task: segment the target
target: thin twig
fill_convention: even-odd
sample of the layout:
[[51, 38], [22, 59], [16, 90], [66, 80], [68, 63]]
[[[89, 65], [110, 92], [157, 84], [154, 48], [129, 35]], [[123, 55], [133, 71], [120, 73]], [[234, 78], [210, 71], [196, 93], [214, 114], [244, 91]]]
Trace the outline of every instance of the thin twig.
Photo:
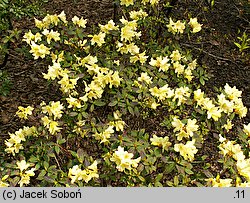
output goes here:
[[198, 50], [214, 58], [225, 61], [228, 61], [234, 64], [238, 67], [239, 67], [237, 63], [227, 58], [223, 57], [217, 56], [204, 50], [200, 48], [198, 48], [190, 44], [185, 43], [181, 43], [182, 45], [192, 48], [196, 50]]
[[62, 171], [62, 170], [58, 161], [56, 157], [56, 154], [54, 157], [60, 170]]

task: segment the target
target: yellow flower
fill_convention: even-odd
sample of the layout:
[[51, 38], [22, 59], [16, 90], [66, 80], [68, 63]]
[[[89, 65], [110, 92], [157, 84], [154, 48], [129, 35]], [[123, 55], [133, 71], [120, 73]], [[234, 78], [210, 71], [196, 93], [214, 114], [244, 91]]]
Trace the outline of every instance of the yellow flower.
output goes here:
[[182, 57], [179, 51], [180, 50], [175, 50], [175, 52], [174, 50], [170, 56], [170, 58], [174, 61], [179, 61]]
[[235, 86], [232, 88], [226, 83], [225, 87], [224, 85], [224, 90], [227, 95], [229, 99], [234, 101], [238, 99], [240, 96], [241, 98], [242, 91], [239, 91]]
[[167, 56], [165, 57], [160, 56], [155, 59], [151, 58], [151, 61], [148, 63], [152, 66], [154, 66], [160, 69], [158, 70], [161, 71], [161, 70], [165, 72], [169, 69], [170, 65], [168, 62], [169, 62], [169, 58]]
[[28, 115], [32, 115], [32, 111], [35, 109], [33, 107], [29, 106], [25, 108], [21, 106], [19, 106], [18, 108], [18, 112], [17, 110], [16, 115], [18, 115], [19, 118], [28, 119], [27, 115], [28, 117]]
[[102, 32], [107, 33], [109, 33], [109, 31], [116, 30], [120, 29], [119, 28], [118, 26], [115, 26], [115, 24], [113, 20], [111, 20], [105, 25], [103, 25], [99, 24], [99, 26]]
[[244, 130], [243, 130], [246, 134], [246, 136], [247, 134], [249, 138], [250, 136], [250, 122], [248, 125], [244, 125]]
[[152, 101], [150, 108], [154, 109], [158, 108], [156, 107], [161, 105], [159, 104], [154, 101], [153, 103]]
[[68, 176], [71, 180], [72, 185], [74, 182], [82, 179], [80, 175], [81, 175], [81, 171], [83, 171], [78, 167], [80, 166], [77, 165], [73, 166], [73, 167], [69, 169]]
[[232, 186], [231, 181], [232, 183], [232, 179], [220, 179], [219, 175], [217, 178], [210, 178], [205, 180], [210, 183], [213, 187], [230, 187]]
[[250, 159], [247, 159], [243, 160], [237, 161], [237, 164], [236, 164], [238, 172], [239, 172], [239, 174], [245, 177], [247, 181], [250, 181]]
[[102, 32], [101, 32], [97, 35], [92, 35], [94, 36], [90, 35], [92, 37], [91, 41], [91, 45], [94, 45], [95, 43], [99, 46], [103, 46], [101, 45], [105, 43], [105, 38], [106, 34]]
[[223, 125], [223, 129], [224, 127], [227, 132], [232, 129], [232, 128], [234, 125], [235, 124], [231, 124], [233, 123], [228, 119], [226, 124]]
[[5, 175], [0, 181], [0, 187], [7, 187], [10, 185], [4, 181], [9, 177], [9, 175]]
[[46, 28], [46, 25], [41, 21], [35, 18], [34, 17], [35, 22], [35, 26], [40, 29], [42, 29]]
[[36, 132], [36, 127], [25, 127], [24, 125], [23, 129], [20, 129], [13, 134], [9, 132], [10, 138], [11, 139], [5, 140], [5, 145], [8, 147], [4, 150], [8, 153], [12, 153], [13, 156], [15, 156], [15, 153], [19, 153], [19, 150], [24, 148], [23, 147], [21, 143], [21, 142], [26, 140], [25, 136], [35, 136]]
[[175, 24], [171, 18], [170, 17], [169, 24], [167, 26], [169, 32], [172, 32], [174, 34], [180, 32], [178, 33], [183, 33], [185, 28], [185, 23], [181, 23], [179, 19]]
[[127, 21], [123, 19], [122, 20], [120, 20], [124, 23], [122, 24], [125, 24], [125, 26], [121, 28], [121, 41], [128, 42], [126, 41], [131, 41], [133, 37], [139, 38], [141, 35], [140, 31], [139, 33], [136, 32], [137, 26], [137, 25], [136, 21]]
[[49, 127], [49, 125], [51, 121], [48, 117], [49, 116], [45, 116], [40, 119], [44, 122], [43, 123], [44, 127]]
[[80, 26], [78, 27], [86, 28], [87, 20], [82, 18], [80, 20], [79, 17], [75, 16], [72, 18], [72, 21], [74, 24]]
[[126, 152], [128, 151], [124, 151], [124, 147], [123, 149], [120, 145], [117, 150], [118, 151], [115, 151], [110, 159], [111, 161], [116, 163], [118, 171], [123, 172], [125, 169], [130, 170], [133, 168], [131, 167], [135, 168], [137, 167], [139, 162], [140, 162], [141, 158], [141, 157], [136, 158], [138, 159], [132, 159], [133, 156], [135, 156], [131, 153]]
[[49, 124], [49, 131], [53, 136], [56, 132], [60, 132], [61, 129], [63, 129], [58, 127], [59, 123], [55, 121], [51, 121]]
[[147, 72], [143, 72], [145, 73], [141, 73], [141, 75], [138, 79], [138, 81], [143, 82], [144, 80], [147, 84], [151, 84], [152, 82], [152, 78], [148, 76]]
[[235, 99], [234, 102], [234, 107], [235, 113], [239, 115], [240, 118], [246, 117], [248, 109], [247, 111], [247, 109], [244, 105], [241, 99]]
[[150, 138], [151, 143], [152, 145], [162, 147], [162, 151], [166, 150], [166, 152], [171, 145], [172, 145], [170, 141], [169, 143], [169, 137], [167, 136], [163, 137], [165, 138], [161, 137], [157, 137], [156, 135], [153, 135], [153, 138]]
[[50, 54], [50, 48], [46, 47], [44, 44], [38, 45], [34, 43], [36, 42], [31, 41], [31, 50], [28, 52], [32, 53], [32, 54], [34, 57], [34, 59], [38, 59], [39, 57], [44, 58], [45, 58], [45, 56]]
[[43, 73], [43, 77], [48, 80], [55, 80], [56, 78], [60, 79], [59, 78], [62, 74], [63, 69], [61, 67], [60, 63], [54, 62], [52, 66], [49, 65], [48, 68], [48, 72], [47, 74]]
[[194, 60], [188, 64], [188, 68], [192, 70], [194, 70], [196, 68], [197, 64], [197, 60], [196, 59]]
[[101, 143], [105, 143], [109, 142], [109, 139], [114, 132], [113, 128], [115, 127], [112, 125], [110, 125], [106, 130], [100, 133], [96, 133], [92, 136], [94, 136], [96, 140], [101, 140], [100, 144]]
[[141, 9], [138, 11], [131, 11], [129, 12], [130, 18], [134, 20], [138, 20], [144, 18], [148, 16], [148, 14]]
[[190, 91], [189, 93], [190, 89], [187, 87], [179, 87], [181, 88], [176, 88], [175, 91], [173, 100], [174, 102], [177, 98], [178, 100], [178, 101], [177, 105], [179, 106], [187, 100], [188, 97], [189, 99], [190, 95]]
[[83, 180], [87, 183], [93, 178], [97, 178], [99, 177], [98, 172], [97, 165], [97, 161], [94, 161], [91, 165], [86, 168], [88, 169], [83, 170], [77, 165], [76, 165], [69, 169], [68, 176], [71, 180], [71, 182], [72, 184], [81, 180]]
[[179, 118], [174, 117], [172, 122], [171, 123], [174, 128], [175, 128], [173, 132], [182, 131], [183, 130], [185, 125], [180, 121], [182, 120], [177, 119]]
[[195, 76], [192, 76], [192, 70], [190, 68], [186, 68], [184, 72], [184, 75], [186, 79], [190, 82], [193, 78]]
[[197, 18], [190, 18], [190, 22], [188, 23], [191, 27], [193, 29], [192, 32], [195, 33], [199, 32], [201, 30], [201, 26], [203, 26], [197, 22]]
[[194, 100], [196, 101], [199, 106], [201, 106], [204, 102], [205, 101], [204, 96], [204, 92], [201, 91], [201, 89], [197, 89], [199, 90], [194, 91]]
[[227, 100], [225, 95], [222, 93], [216, 97], [218, 97], [218, 102], [220, 106], [220, 109], [224, 112], [228, 114], [232, 112], [233, 112], [234, 108], [234, 103], [231, 101]]
[[123, 131], [124, 130], [125, 122], [120, 120], [118, 121], [113, 121], [109, 123], [109, 125], [115, 127], [116, 129], [116, 131]]
[[224, 138], [221, 135], [220, 138], [220, 142], [222, 142], [219, 146], [219, 150], [220, 148], [221, 152], [224, 156], [229, 155], [227, 156], [231, 156], [237, 161], [243, 160], [245, 159], [245, 155], [243, 153], [241, 149], [241, 146], [239, 144], [235, 144], [235, 142], [233, 141], [229, 141]]
[[177, 73], [177, 75], [182, 74], [184, 73], [185, 69], [185, 65], [182, 65], [178, 62], [180, 61], [177, 61], [173, 63], [173, 68], [175, 69], [175, 73]]
[[24, 41], [28, 44], [30, 44], [32, 40], [36, 39], [35, 38], [35, 34], [34, 36], [31, 31], [30, 29], [29, 32], [25, 33], [23, 37], [24, 38], [23, 41]]
[[191, 137], [193, 136], [193, 132], [199, 131], [198, 130], [199, 126], [197, 125], [196, 124], [197, 120], [195, 119], [188, 119], [188, 121], [186, 125], [186, 130], [187, 134]]
[[208, 119], [212, 118], [216, 121], [218, 121], [218, 120], [221, 116], [221, 111], [222, 113], [221, 109], [220, 109], [217, 107], [214, 107], [207, 109], [207, 117]]
[[70, 96], [69, 98], [66, 98], [66, 102], [67, 101], [69, 105], [68, 108], [70, 108], [75, 107], [73, 108], [77, 107], [75, 108], [81, 108], [82, 106], [81, 105], [81, 101], [77, 99]]
[[67, 23], [66, 16], [64, 11], [62, 11], [58, 16], [60, 19], [62, 21], [66, 24]]
[[159, 3], [160, 0], [150, 0], [150, 4], [153, 6]]
[[192, 162], [194, 159], [194, 153], [195, 155], [198, 151], [194, 145], [195, 141], [195, 139], [191, 140], [193, 141], [187, 141], [187, 143], [185, 145], [181, 143], [180, 144], [176, 144], [174, 145], [174, 149], [176, 152], [180, 152], [180, 155], [186, 160], [188, 160]]
[[28, 185], [30, 182], [30, 176], [25, 174], [22, 174], [21, 177], [20, 181], [18, 183], [20, 186], [21, 188], [24, 184]]
[[116, 71], [112, 74], [110, 84], [111, 86], [108, 86], [111, 88], [113, 86], [111, 85], [113, 85], [117, 87], [121, 84], [120, 83], [123, 79], [119, 77], [119, 73], [120, 72]]
[[236, 177], [235, 186], [238, 187], [250, 187], [250, 181], [244, 182], [242, 184], [242, 181], [240, 177]]
[[50, 116], [54, 116], [54, 119], [58, 119], [56, 118], [60, 119], [62, 116], [63, 111], [62, 110], [64, 109], [63, 105], [59, 102], [61, 101], [56, 101], [58, 102], [51, 101], [49, 105], [42, 107], [42, 112], [44, 113], [48, 113], [49, 115]]
[[21, 173], [24, 169], [25, 171], [29, 166], [30, 168], [30, 164], [28, 162], [27, 164], [25, 160], [19, 161], [21, 162], [17, 161], [16, 163], [18, 167], [16, 168], [20, 169]]
[[52, 39], [55, 41], [59, 41], [60, 39], [60, 33], [56, 31], [50, 30], [52, 31], [50, 31], [46, 29], [43, 29], [45, 30], [41, 33], [47, 37], [47, 43], [50, 44]]
[[185, 23], [181, 23], [179, 19], [175, 24], [175, 26], [177, 30], [177, 32], [183, 33], [185, 28]]
[[120, 5], [125, 5], [127, 7], [130, 5], [134, 5], [134, 0], [120, 0]]
[[142, 52], [144, 53], [136, 54], [135, 56], [131, 56], [130, 58], [130, 62], [132, 63], [136, 63], [138, 61], [143, 65], [147, 60], [148, 56], [145, 56], [146, 51]]

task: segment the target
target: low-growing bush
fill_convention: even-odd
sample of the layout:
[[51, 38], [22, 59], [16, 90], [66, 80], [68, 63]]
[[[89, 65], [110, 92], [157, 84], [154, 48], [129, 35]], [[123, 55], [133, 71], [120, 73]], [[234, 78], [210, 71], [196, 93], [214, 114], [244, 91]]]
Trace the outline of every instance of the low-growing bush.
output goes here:
[[10, 132], [10, 138], [5, 141], [6, 148], [2, 153], [0, 174], [2, 178], [0, 185], [7, 186], [157, 186], [249, 186], [250, 178], [249, 140], [250, 132], [250, 124], [244, 125], [240, 120], [246, 116], [247, 109], [243, 104], [241, 97], [242, 92], [235, 87], [231, 87], [227, 84], [212, 94], [205, 94], [203, 86], [208, 78], [205, 68], [199, 65], [189, 50], [183, 49], [178, 42], [187, 34], [190, 39], [201, 31], [202, 26], [195, 17], [183, 20], [159, 17], [159, 13], [166, 2], [157, 0], [120, 0], [120, 4], [123, 14], [117, 23], [110, 21], [91, 30], [86, 19], [75, 16], [71, 19], [67, 19], [65, 13], [48, 15], [43, 19], [35, 19], [35, 28], [26, 32], [23, 39], [30, 47], [30, 52], [36, 60], [45, 60], [49, 63], [47, 72], [43, 73], [43, 77], [54, 85], [55, 89], [61, 91], [61, 99], [57, 101], [43, 102], [36, 106], [19, 107], [16, 115], [25, 120], [31, 117], [36, 125], [22, 128], [15, 132]]
[[7, 63], [10, 46], [12, 44], [13, 44], [19, 39], [20, 35], [20, 31], [13, 26], [14, 21], [19, 20], [22, 18], [26, 17], [30, 17], [36, 15], [41, 15], [42, 13], [42, 4], [48, 0], [37, 1], [37, 0], [0, 0], [0, 69], [4, 67]]

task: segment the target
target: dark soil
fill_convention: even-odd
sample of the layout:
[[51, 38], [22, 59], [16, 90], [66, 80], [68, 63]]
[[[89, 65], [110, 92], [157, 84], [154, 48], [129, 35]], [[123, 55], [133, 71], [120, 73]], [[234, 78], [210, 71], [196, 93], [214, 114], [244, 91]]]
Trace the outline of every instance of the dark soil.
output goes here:
[[[198, 41], [188, 41], [182, 44], [182, 48], [187, 48], [193, 50], [193, 55], [197, 57], [200, 64], [206, 66], [208, 71], [212, 76], [205, 86], [208, 92], [212, 92], [215, 87], [222, 87], [227, 83], [232, 86], [234, 86], [243, 91], [243, 102], [249, 109], [250, 105], [250, 53], [245, 50], [243, 55], [234, 44], [237, 39], [239, 29], [241, 32], [245, 31], [250, 35], [249, 31], [250, 27], [249, 21], [250, 17], [241, 12], [243, 8], [239, 0], [221, 0], [215, 1], [214, 7], [210, 8], [206, 0], [184, 0], [177, 2], [170, 15], [176, 19], [188, 19], [190, 14], [194, 17], [197, 16], [199, 20], [203, 25], [203, 31], [199, 33]], [[43, 78], [41, 73], [46, 71], [47, 65], [38, 60], [28, 59], [16, 52], [13, 44], [10, 53], [9, 61], [5, 67], [13, 84], [10, 94], [7, 96], [0, 96], [0, 147], [8, 136], [8, 132], [13, 132], [24, 125], [32, 124], [32, 122], [36, 122], [35, 118], [27, 123], [20, 123], [15, 114], [19, 105], [24, 106], [31, 105], [35, 106], [44, 100], [47, 101], [56, 100], [59, 95], [47, 83]], [[76, 15], [89, 19], [89, 23], [94, 24], [101, 23], [109, 19], [113, 18], [113, 7], [112, 0], [84, 0], [80, 1], [58, 0], [48, 2], [46, 6], [46, 11], [50, 13], [60, 13], [63, 9], [69, 19]], [[15, 27], [21, 28], [27, 30], [33, 26], [33, 19], [26, 19], [23, 21], [15, 22]], [[245, 121], [250, 123], [250, 114], [249, 112]], [[205, 154], [212, 152], [208, 148]], [[216, 164], [217, 156], [212, 162]], [[150, 127], [159, 126], [151, 124]], [[215, 146], [211, 143], [210, 147]]]

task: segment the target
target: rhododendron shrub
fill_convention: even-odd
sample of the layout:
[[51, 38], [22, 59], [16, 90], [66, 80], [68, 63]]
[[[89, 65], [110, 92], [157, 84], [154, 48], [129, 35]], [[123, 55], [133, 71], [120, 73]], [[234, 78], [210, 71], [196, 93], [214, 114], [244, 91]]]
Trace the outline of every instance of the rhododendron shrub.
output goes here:
[[[23, 39], [29, 47], [30, 53], [36, 61], [44, 60], [48, 62], [48, 70], [41, 74], [62, 96], [57, 101], [43, 102], [35, 106], [19, 107], [16, 115], [21, 119], [28, 120], [32, 115], [36, 120], [36, 125], [23, 128], [9, 134], [10, 138], [5, 141], [4, 156], [12, 156], [13, 160], [6, 158], [1, 175], [0, 186], [86, 186], [180, 186], [249, 186], [250, 174], [249, 155], [247, 149], [249, 145], [249, 125], [237, 124], [248, 114], [241, 98], [242, 92], [235, 87], [231, 87], [227, 84], [212, 95], [206, 94], [202, 86], [207, 78], [206, 72], [191, 54], [177, 43], [181, 35], [197, 35], [202, 29], [202, 25], [197, 18], [179, 19], [168, 18], [163, 26], [164, 32], [158, 42], [165, 41], [169, 43], [158, 43], [150, 33], [153, 28], [153, 16], [159, 10], [155, 9], [162, 1], [145, 0], [139, 1], [120, 1], [120, 6], [124, 11], [118, 22], [110, 20], [104, 24], [100, 24], [91, 31], [88, 20], [78, 16], [68, 19], [63, 10], [60, 14], [48, 15], [42, 19], [35, 19], [35, 28], [26, 32]], [[217, 135], [212, 142], [217, 143], [218, 164], [228, 175], [210, 173], [209, 155], [202, 152], [207, 141], [213, 134]], [[154, 119], [159, 121], [154, 130], [136, 124], [140, 121], [146, 123]], [[13, 173], [7, 172], [14, 169]]]

